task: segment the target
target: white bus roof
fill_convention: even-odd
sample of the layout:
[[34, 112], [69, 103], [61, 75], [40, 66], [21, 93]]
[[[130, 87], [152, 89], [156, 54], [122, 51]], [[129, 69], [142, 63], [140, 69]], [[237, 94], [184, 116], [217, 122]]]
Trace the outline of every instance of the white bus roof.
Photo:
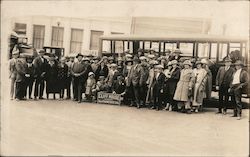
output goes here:
[[223, 36], [216, 35], [198, 34], [184, 34], [186, 35], [178, 34], [171, 34], [162, 36], [158, 36], [140, 35], [126, 35], [114, 34], [112, 35], [104, 35], [99, 38], [103, 40], [104, 40], [131, 41], [169, 41], [196, 42], [196, 41], [203, 42], [247, 42], [249, 38], [243, 37]]

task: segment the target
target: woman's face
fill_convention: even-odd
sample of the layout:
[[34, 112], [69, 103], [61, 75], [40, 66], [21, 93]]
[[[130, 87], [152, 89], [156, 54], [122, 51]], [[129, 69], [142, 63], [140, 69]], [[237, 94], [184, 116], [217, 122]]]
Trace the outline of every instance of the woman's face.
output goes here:
[[201, 68], [201, 64], [197, 64], [196, 66], [199, 70]]
[[90, 78], [93, 79], [94, 77], [94, 75], [91, 75]]
[[190, 66], [186, 64], [184, 66], [185, 70], [186, 69], [190, 68]]

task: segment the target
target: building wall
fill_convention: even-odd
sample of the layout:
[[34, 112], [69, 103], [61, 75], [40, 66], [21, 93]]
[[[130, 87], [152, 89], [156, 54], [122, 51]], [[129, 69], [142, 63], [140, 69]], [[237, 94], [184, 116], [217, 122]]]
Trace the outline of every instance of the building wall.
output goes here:
[[52, 32], [52, 27], [55, 26], [55, 27], [59, 25], [59, 26], [64, 28], [63, 46], [65, 49], [65, 54], [68, 55], [70, 50], [71, 29], [73, 28], [78, 29], [82, 29], [83, 31], [82, 51], [81, 53], [85, 54], [90, 53], [90, 46], [91, 30], [99, 31], [103, 31], [105, 35], [111, 34], [111, 32], [115, 32], [122, 33], [126, 34], [130, 32], [130, 26], [128, 22], [126, 23], [117, 21], [113, 21], [97, 19], [86, 19], [68, 18], [58, 17], [36, 16], [30, 16], [32, 17], [14, 18], [12, 20], [12, 30], [14, 30], [15, 24], [16, 23], [23, 23], [27, 24], [26, 33], [27, 38], [28, 36], [28, 44], [32, 44], [33, 42], [33, 26], [36, 25], [44, 25], [45, 29], [44, 46], [51, 46]]

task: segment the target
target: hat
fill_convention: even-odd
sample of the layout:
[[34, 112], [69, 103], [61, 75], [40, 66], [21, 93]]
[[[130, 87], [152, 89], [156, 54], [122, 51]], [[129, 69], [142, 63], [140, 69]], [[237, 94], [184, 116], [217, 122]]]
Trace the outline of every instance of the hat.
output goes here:
[[146, 60], [148, 59], [144, 56], [142, 56], [138, 59], [142, 60]]
[[171, 53], [171, 51], [172, 50], [169, 49], [165, 50], [165, 53]]
[[81, 53], [79, 53], [76, 55], [76, 59], [77, 58], [80, 56], [84, 57], [83, 56]]
[[202, 59], [201, 62], [203, 64], [208, 64], [208, 61], [206, 59]]
[[140, 48], [136, 51], [139, 52], [143, 52], [143, 49]]
[[116, 67], [119, 69], [122, 69], [122, 66], [120, 65]]
[[89, 72], [88, 75], [88, 76], [95, 75], [93, 72]]
[[173, 53], [177, 53], [181, 54], [182, 52], [181, 53], [180, 49], [175, 49]]
[[105, 79], [105, 76], [101, 75], [100, 77], [99, 75], [99, 80], [104, 79]]
[[155, 55], [149, 54], [148, 57], [149, 58], [151, 59], [155, 57]]
[[130, 58], [134, 57], [130, 54], [126, 54], [125, 57]]
[[105, 60], [103, 59], [108, 59], [108, 57], [107, 56], [103, 56], [102, 59]]
[[245, 64], [240, 60], [235, 60], [237, 61], [233, 64], [235, 65], [239, 65], [243, 66]]
[[171, 65], [178, 64], [178, 61], [176, 60], [172, 60], [171, 63]]
[[127, 59], [129, 60], [126, 60], [125, 64], [128, 64], [126, 63], [131, 62], [132, 64], [133, 60], [131, 59]]
[[138, 57], [134, 57], [133, 61], [137, 62], [141, 62], [140, 61]]
[[85, 57], [81, 60], [85, 61], [89, 61], [91, 60], [87, 57]]
[[55, 57], [49, 57], [49, 59], [48, 57], [49, 61], [55, 61]]
[[155, 49], [151, 48], [150, 47], [149, 51], [155, 51]]
[[165, 68], [161, 65], [156, 65], [155, 68], [159, 69], [163, 69]]
[[41, 53], [45, 53], [45, 51], [46, 50], [42, 49], [38, 52]]
[[94, 60], [100, 60], [100, 57], [97, 56], [92, 59]]
[[61, 61], [65, 61], [66, 59], [67, 58], [63, 57], [59, 60]]
[[107, 59], [110, 60], [114, 60], [114, 57], [111, 56]]
[[195, 65], [202, 64], [200, 60], [199, 60], [195, 62]]
[[228, 58], [225, 58], [224, 62], [232, 62], [232, 60], [231, 59], [227, 57]]
[[167, 64], [167, 66], [171, 66], [172, 64], [172, 62], [170, 60]]
[[152, 60], [148, 63], [151, 65], [157, 65], [158, 63], [159, 62], [155, 60]]
[[119, 61], [123, 61], [123, 58], [122, 57], [118, 57], [117, 61], [118, 60]]
[[192, 66], [192, 64], [190, 60], [185, 60], [183, 63], [183, 65], [187, 65]]
[[113, 63], [109, 66], [112, 67], [117, 67], [117, 64]]

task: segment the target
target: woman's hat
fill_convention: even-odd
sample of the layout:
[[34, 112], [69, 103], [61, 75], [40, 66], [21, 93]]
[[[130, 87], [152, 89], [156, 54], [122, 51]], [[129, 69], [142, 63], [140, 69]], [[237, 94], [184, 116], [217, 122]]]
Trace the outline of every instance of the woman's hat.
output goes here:
[[117, 64], [113, 63], [109, 66], [112, 67], [117, 67]]
[[163, 69], [165, 68], [161, 65], [156, 65], [155, 68], [158, 69]]
[[142, 60], [146, 60], [148, 59], [144, 56], [142, 56], [138, 59]]
[[66, 61], [66, 59], [67, 58], [63, 57], [59, 60], [62, 61]]
[[183, 53], [179, 50], [181, 49], [175, 49], [173, 53], [176, 53], [181, 54]]
[[172, 62], [170, 60], [167, 65], [167, 66], [171, 66], [172, 64]]
[[125, 65], [126, 64], [129, 62], [133, 63], [133, 60], [131, 59], [129, 59], [125, 61]]
[[227, 57], [228, 58], [225, 58], [224, 62], [232, 62], [232, 60], [231, 59]]
[[95, 75], [93, 72], [89, 72], [88, 75], [88, 76]]
[[195, 62], [195, 65], [202, 64], [200, 60], [199, 60]]
[[183, 63], [183, 65], [187, 65], [192, 66], [192, 64], [190, 60], [185, 60]]
[[171, 65], [178, 64], [178, 61], [176, 60], [172, 60], [171, 63]]
[[208, 61], [206, 59], [202, 59], [201, 62], [203, 64], [204, 64], [208, 65]]

